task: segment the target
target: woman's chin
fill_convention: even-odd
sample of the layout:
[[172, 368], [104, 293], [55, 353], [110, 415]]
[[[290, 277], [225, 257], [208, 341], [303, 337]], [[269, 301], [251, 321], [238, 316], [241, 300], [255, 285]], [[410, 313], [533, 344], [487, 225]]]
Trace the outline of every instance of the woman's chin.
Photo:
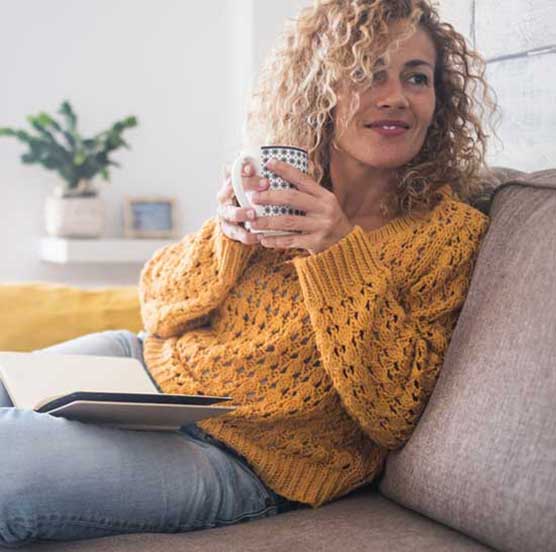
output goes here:
[[397, 157], [364, 160], [364, 163], [370, 167], [377, 169], [382, 169], [386, 170], [391, 169], [396, 169], [402, 166], [408, 162], [412, 158], [408, 157], [403, 157], [395, 156]]

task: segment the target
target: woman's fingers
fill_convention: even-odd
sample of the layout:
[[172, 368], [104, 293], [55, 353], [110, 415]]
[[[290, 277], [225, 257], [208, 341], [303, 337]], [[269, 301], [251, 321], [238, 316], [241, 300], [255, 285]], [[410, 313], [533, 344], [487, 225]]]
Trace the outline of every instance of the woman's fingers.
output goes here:
[[218, 216], [228, 222], [231, 222], [237, 224], [245, 222], [249, 220], [254, 220], [254, 210], [251, 208], [245, 208], [239, 207], [234, 204], [230, 203], [224, 203], [217, 206], [217, 212]]
[[[261, 177], [255, 174], [253, 166], [249, 163], [247, 163], [243, 166], [242, 173], [242, 180], [244, 191], [258, 191], [263, 190], [268, 187], [266, 182], [264, 186], [260, 186]], [[217, 195], [217, 199], [222, 203], [228, 202], [230, 200], [236, 200], [235, 194], [231, 182], [231, 176], [228, 166], [224, 170], [224, 180], [223, 185]]]
[[217, 200], [218, 204], [231, 203], [234, 201], [235, 197], [231, 181], [229, 166], [225, 166], [223, 172], [223, 181], [222, 185], [217, 194]]
[[221, 220], [220, 223], [222, 231], [225, 235], [231, 239], [238, 241], [247, 245], [251, 245], [259, 243], [256, 235], [246, 230], [242, 227], [236, 224], [230, 223], [225, 220]]
[[[223, 233], [230, 238], [249, 245], [258, 243], [257, 236], [244, 228], [243, 223], [247, 221], [256, 219], [254, 207], [243, 207], [239, 206], [231, 183], [230, 167], [224, 167], [224, 182], [217, 194], [217, 215], [219, 219], [221, 228]], [[259, 186], [260, 178], [255, 174], [255, 170], [251, 163], [245, 163], [242, 169], [242, 183], [246, 191], [263, 190], [264, 187]]]
[[245, 191], [254, 191], [262, 189], [260, 186], [260, 182], [262, 179], [262, 177], [256, 174], [254, 166], [250, 162], [246, 162], [243, 166], [242, 171], [242, 179], [243, 187]]

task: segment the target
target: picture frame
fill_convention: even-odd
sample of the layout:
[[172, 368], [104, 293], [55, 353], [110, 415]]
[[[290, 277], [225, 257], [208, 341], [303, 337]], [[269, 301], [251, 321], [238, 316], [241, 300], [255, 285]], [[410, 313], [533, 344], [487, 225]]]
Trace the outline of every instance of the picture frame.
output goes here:
[[175, 237], [176, 229], [176, 222], [175, 218], [176, 202], [175, 198], [171, 197], [152, 195], [154, 196], [124, 196], [124, 236], [127, 238], [170, 238]]

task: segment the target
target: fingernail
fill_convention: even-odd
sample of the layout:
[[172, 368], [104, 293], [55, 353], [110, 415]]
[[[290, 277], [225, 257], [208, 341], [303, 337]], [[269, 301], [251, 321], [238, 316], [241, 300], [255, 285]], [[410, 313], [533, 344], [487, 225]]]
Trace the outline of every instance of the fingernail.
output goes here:
[[255, 219], [255, 211], [253, 210], [249, 210], [247, 213], [248, 218], [252, 220]]
[[246, 165], [244, 168], [244, 174], [248, 176], [251, 174], [251, 167], [250, 165]]
[[267, 187], [268, 183], [269, 182], [265, 179], [261, 179], [258, 184], [258, 188], [261, 189], [265, 189]]
[[270, 158], [266, 164], [266, 165], [271, 168], [275, 166], [276, 166], [276, 160], [274, 158]]

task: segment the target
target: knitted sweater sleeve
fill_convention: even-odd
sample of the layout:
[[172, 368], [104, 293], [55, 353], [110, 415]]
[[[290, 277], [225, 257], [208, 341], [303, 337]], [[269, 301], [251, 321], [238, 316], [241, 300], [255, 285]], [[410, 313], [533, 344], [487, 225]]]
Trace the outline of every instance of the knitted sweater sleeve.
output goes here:
[[246, 245], [230, 239], [221, 232], [216, 216], [205, 222], [198, 232], [185, 235], [180, 241], [158, 250], [142, 269], [139, 281], [139, 293], [142, 321], [147, 332], [162, 338], [167, 338], [181, 335], [186, 331], [203, 325], [210, 320], [210, 315], [223, 300], [242, 272], [256, 245]]
[[[371, 247], [366, 233], [358, 225], [338, 243], [319, 254], [294, 260], [324, 367], [346, 411], [375, 443], [387, 449], [397, 449], [408, 440], [418, 421], [434, 388], [449, 341], [466, 296], [481, 239], [488, 226], [488, 216], [479, 213], [450, 229], [437, 228], [429, 235], [429, 239], [416, 244], [420, 255], [411, 256], [404, 285], [394, 283], [392, 273], [381, 261], [380, 250]], [[407, 243], [398, 245], [406, 250], [415, 238], [410, 233]]]

